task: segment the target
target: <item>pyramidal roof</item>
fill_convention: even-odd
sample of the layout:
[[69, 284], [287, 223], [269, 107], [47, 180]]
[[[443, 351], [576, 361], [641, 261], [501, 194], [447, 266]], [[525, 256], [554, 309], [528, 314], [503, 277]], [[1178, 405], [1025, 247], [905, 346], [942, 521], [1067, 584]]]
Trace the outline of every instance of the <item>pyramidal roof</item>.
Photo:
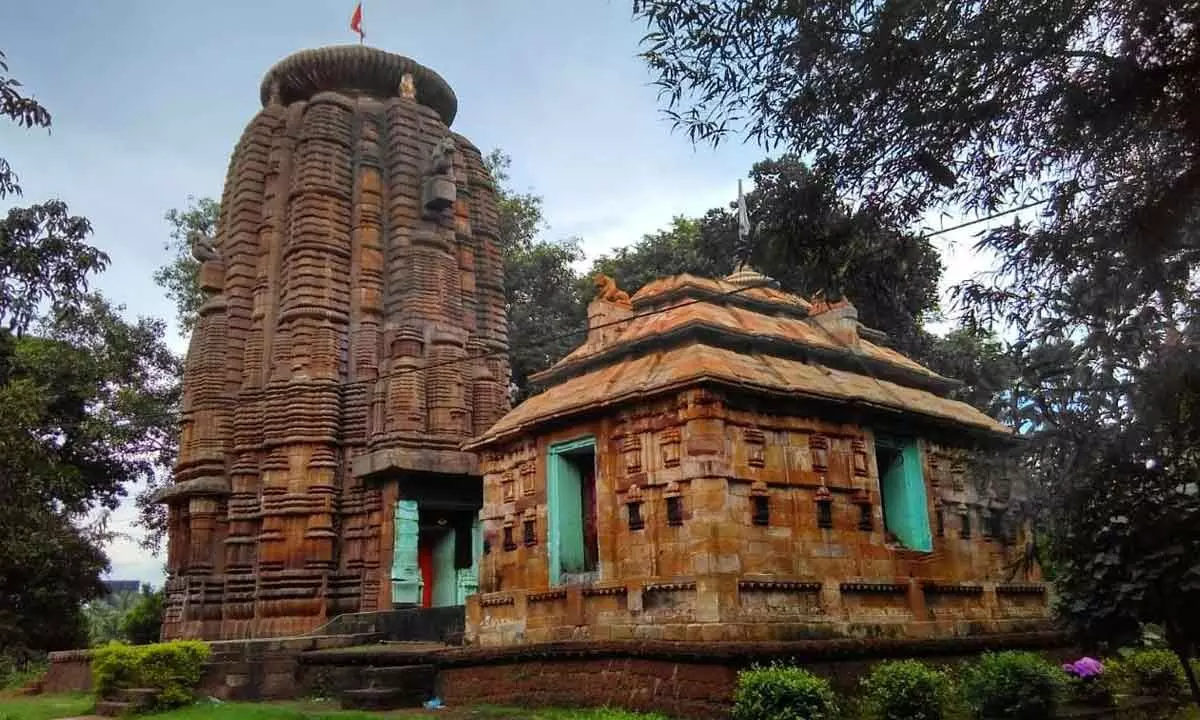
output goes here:
[[467, 447], [477, 448], [510, 439], [541, 424], [699, 385], [718, 385], [757, 395], [851, 406], [864, 411], [916, 415], [936, 424], [991, 435], [1011, 435], [1010, 429], [969, 405], [945, 396], [962, 383], [940, 375], [896, 351], [871, 341], [883, 335], [859, 324], [855, 308], [848, 302], [811, 301], [779, 289], [772, 279], [744, 265], [720, 280], [684, 274], [656, 280], [641, 288], [628, 302], [610, 302], [600, 297], [589, 306], [589, 333], [586, 341], [553, 366], [531, 378], [547, 389], [518, 405]]

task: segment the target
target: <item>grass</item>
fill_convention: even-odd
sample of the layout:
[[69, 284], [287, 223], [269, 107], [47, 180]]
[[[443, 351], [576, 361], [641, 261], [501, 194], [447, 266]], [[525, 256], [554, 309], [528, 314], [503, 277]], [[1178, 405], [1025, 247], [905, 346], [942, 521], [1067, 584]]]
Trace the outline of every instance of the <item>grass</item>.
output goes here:
[[92, 696], [84, 693], [33, 696], [0, 695], [0, 720], [46, 720], [90, 714], [94, 703]]
[[[437, 711], [398, 711], [379, 713], [339, 710], [333, 703], [313, 702], [260, 703], [223, 703], [201, 702], [191, 706], [157, 714], [138, 716], [139, 720], [378, 720], [382, 717], [388, 720], [424, 720], [435, 717], [445, 720], [663, 720], [660, 716], [634, 713], [612, 709], [529, 709], [494, 707], [445, 708]], [[51, 720], [89, 714], [93, 706], [93, 697], [85, 694], [27, 696], [0, 696], [0, 720]]]

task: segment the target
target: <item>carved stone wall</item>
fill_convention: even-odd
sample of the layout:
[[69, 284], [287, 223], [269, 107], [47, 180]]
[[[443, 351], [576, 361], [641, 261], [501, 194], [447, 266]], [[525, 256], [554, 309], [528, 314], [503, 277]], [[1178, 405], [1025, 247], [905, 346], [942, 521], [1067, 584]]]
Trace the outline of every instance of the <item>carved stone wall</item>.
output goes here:
[[508, 363], [495, 188], [476, 147], [448, 129], [457, 108], [453, 93], [442, 77], [406, 58], [359, 45], [304, 51], [281, 61], [263, 80], [263, 108], [250, 122], [232, 155], [211, 252], [198, 251], [207, 298], [190, 344], [185, 373], [180, 452], [174, 483], [160, 497], [169, 507], [168, 607], [163, 636], [217, 638], [277, 636], [307, 632], [336, 614], [391, 607], [386, 551], [392, 511], [374, 477], [389, 469], [460, 473], [464, 466], [460, 443], [507, 411]]
[[[483, 455], [484, 507], [481, 515], [486, 541], [480, 572], [480, 594], [468, 602], [468, 638], [487, 645], [566, 640], [788, 640], [833, 637], [946, 637], [1037, 629], [1045, 623], [1048, 599], [1037, 566], [1019, 566], [1029, 540], [1007, 497], [985, 488], [966, 463], [966, 449], [917, 435], [934, 551], [919, 552], [902, 548], [886, 534], [875, 448], [876, 432], [915, 432], [912, 425], [830, 417], [809, 409], [699, 387], [549, 430]], [[598, 571], [595, 582], [556, 587], [549, 586], [547, 451], [553, 444], [589, 436], [596, 438]]]

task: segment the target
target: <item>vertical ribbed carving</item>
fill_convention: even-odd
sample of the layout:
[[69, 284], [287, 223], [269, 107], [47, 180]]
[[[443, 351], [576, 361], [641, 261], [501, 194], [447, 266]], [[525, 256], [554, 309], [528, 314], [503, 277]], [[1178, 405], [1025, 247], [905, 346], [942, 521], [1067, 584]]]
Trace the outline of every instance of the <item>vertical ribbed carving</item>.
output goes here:
[[[488, 428], [507, 408], [508, 367], [495, 189], [476, 147], [447, 129], [457, 103], [445, 82], [406, 58], [358, 47], [320, 50], [287, 59], [269, 73], [262, 92], [264, 108], [250, 121], [229, 162], [215, 247], [219, 256], [204, 263], [200, 279], [207, 294], [187, 355], [176, 482], [163, 497], [169, 508], [168, 611], [163, 635], [226, 638], [299, 634], [310, 630], [335, 613], [377, 610], [389, 594], [391, 567], [380, 567], [390, 552], [393, 507], [384, 507], [382, 485], [351, 474], [357, 458], [391, 446], [455, 452], [465, 439]], [[455, 145], [442, 153], [453, 177], [449, 201], [426, 206], [423, 194], [435, 148], [449, 136]], [[400, 76], [415, 73], [415, 93], [401, 95]]]

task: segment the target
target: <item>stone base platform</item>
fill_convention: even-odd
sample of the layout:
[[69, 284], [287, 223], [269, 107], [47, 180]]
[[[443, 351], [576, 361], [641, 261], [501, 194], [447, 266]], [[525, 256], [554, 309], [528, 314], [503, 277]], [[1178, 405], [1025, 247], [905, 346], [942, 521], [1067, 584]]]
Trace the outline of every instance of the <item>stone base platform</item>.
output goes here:
[[[1057, 655], [1069, 648], [1065, 635], [1055, 632], [1033, 632], [946, 639], [854, 639], [772, 642], [714, 643], [668, 642], [572, 642], [531, 644], [509, 647], [441, 647], [402, 643], [306, 652], [300, 657], [297, 683], [307, 695], [340, 696], [347, 707], [377, 700], [398, 708], [394, 701], [416, 697], [408, 686], [389, 688], [387, 678], [404, 674], [397, 668], [412, 667], [424, 678], [428, 667], [435, 670], [434, 692], [447, 706], [490, 705], [547, 706], [613, 706], [689, 718], [727, 718], [739, 669], [776, 660], [800, 665], [828, 678], [839, 691], [853, 694], [861, 677], [880, 659], [913, 657], [947, 665], [987, 650], [1030, 649]], [[372, 680], [364, 689], [364, 677]]]

